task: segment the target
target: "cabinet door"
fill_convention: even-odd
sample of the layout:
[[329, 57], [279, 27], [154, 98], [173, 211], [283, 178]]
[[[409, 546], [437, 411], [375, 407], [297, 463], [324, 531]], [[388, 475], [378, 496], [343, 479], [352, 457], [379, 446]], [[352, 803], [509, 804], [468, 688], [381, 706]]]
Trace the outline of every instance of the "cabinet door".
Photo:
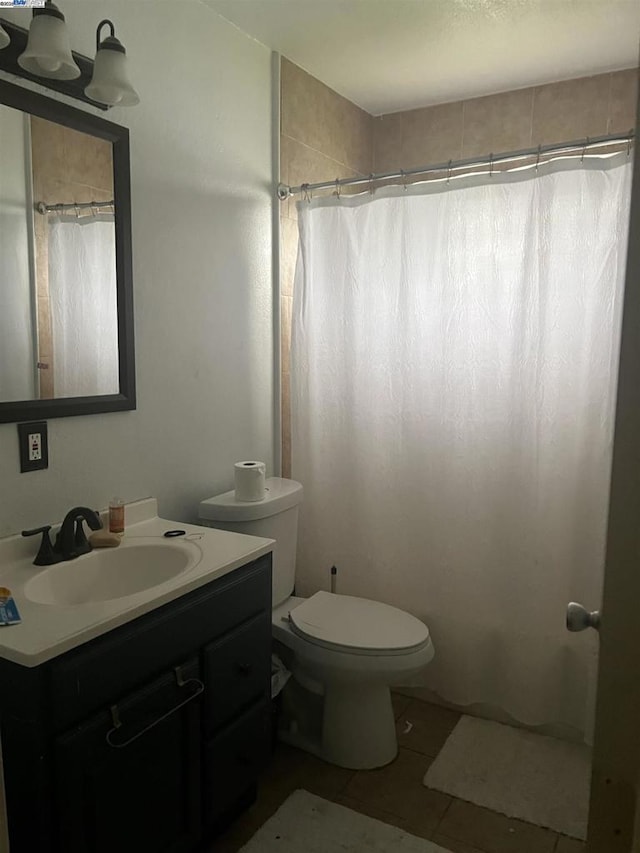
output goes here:
[[238, 803], [255, 788], [259, 772], [267, 761], [270, 750], [270, 705], [262, 701], [225, 729], [207, 745], [205, 750], [204, 783], [204, 821], [208, 828], [214, 827], [235, 810]]
[[57, 740], [55, 744], [55, 777], [57, 825], [57, 850], [61, 853], [139, 853], [144, 850], [159, 853], [177, 853], [193, 849], [201, 835], [200, 736], [200, 681], [197, 661], [191, 661], [151, 683]]

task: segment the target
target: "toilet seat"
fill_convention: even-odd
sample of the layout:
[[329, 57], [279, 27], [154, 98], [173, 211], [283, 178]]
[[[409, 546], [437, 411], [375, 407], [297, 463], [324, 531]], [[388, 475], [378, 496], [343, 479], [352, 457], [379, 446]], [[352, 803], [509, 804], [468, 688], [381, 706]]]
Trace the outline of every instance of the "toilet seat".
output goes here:
[[431, 642], [427, 626], [411, 614], [386, 604], [359, 597], [340, 595], [319, 591], [290, 611], [289, 620], [292, 631], [313, 644], [354, 654], [385, 655], [399, 655], [420, 649]]

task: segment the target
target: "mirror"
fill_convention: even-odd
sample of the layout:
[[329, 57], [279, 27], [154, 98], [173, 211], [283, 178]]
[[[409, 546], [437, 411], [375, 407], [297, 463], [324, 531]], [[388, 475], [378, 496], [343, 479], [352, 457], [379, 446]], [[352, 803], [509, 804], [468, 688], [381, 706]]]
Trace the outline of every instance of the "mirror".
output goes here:
[[135, 387], [131, 264], [129, 148], [128, 129], [0, 80], [0, 422], [135, 409]]

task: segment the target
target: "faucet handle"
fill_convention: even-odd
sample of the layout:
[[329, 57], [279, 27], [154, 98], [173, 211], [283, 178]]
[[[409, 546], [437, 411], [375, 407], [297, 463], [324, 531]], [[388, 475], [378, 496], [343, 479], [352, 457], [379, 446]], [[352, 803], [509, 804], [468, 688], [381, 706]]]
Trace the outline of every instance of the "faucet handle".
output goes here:
[[62, 554], [57, 554], [53, 549], [49, 535], [51, 525], [46, 525], [42, 527], [23, 531], [21, 536], [25, 537], [42, 534], [42, 538], [38, 552], [32, 564], [40, 566], [55, 564], [63, 559]]

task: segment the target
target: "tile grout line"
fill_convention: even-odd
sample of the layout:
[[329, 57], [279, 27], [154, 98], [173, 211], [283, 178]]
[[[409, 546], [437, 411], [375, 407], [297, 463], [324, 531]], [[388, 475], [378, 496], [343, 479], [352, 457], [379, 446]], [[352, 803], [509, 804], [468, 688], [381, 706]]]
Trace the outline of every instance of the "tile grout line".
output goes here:
[[533, 86], [532, 89], [531, 105], [530, 118], [529, 145], [531, 148], [534, 144], [533, 140], [534, 124], [536, 101], [538, 87]]
[[454, 801], [454, 797], [449, 796], [449, 801], [443, 813], [434, 828], [432, 835], [437, 834], [439, 831], [440, 826], [444, 820]]
[[355, 777], [358, 771], [354, 770], [348, 778], [338, 790], [335, 796], [344, 796], [347, 788], [351, 783]]
[[[289, 140], [294, 142], [332, 162], [356, 173], [357, 177], [367, 177], [365, 173], [361, 172], [359, 168], [337, 159], [321, 150], [301, 140], [286, 134], [280, 134], [284, 137]], [[309, 183], [313, 183], [311, 180]]]

